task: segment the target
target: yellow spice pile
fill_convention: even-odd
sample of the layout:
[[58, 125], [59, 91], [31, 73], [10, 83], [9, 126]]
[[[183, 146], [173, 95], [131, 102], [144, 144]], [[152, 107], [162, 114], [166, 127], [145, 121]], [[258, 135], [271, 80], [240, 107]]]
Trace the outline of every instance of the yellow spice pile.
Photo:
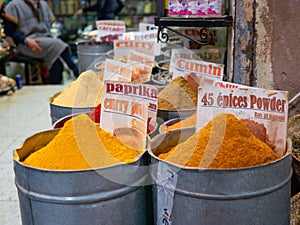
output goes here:
[[253, 135], [241, 120], [237, 119], [234, 115], [224, 113], [216, 116], [204, 127], [184, 142], [171, 149], [169, 152], [163, 154], [159, 154], [159, 158], [181, 165], [190, 167], [213, 168], [237, 168], [253, 166], [271, 162], [279, 158], [268, 145], [257, 138]]
[[89, 70], [80, 74], [80, 76], [63, 90], [57, 97], [55, 97], [52, 103], [56, 105], [68, 107], [94, 107], [101, 103], [101, 100], [103, 92], [103, 83], [95, 72], [91, 70]]
[[168, 110], [174, 110], [191, 109], [195, 109], [197, 105], [197, 102], [198, 88], [189, 84], [187, 80], [181, 76], [174, 79], [159, 93], [158, 98], [158, 107], [159, 109]]
[[64, 126], [48, 145], [31, 154], [22, 162], [27, 165], [38, 168], [58, 170], [76, 170], [93, 168], [97, 168], [114, 165], [123, 162], [129, 163], [135, 161], [137, 156], [142, 153], [141, 151], [132, 149], [125, 146], [114, 136], [103, 130], [85, 114], [81, 114], [81, 115], [74, 117], [66, 122]]

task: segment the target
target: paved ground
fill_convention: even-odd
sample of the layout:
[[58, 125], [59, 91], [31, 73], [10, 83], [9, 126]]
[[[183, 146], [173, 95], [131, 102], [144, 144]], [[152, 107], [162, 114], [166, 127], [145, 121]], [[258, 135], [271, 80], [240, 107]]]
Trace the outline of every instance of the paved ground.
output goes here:
[[12, 96], [0, 96], [0, 225], [21, 225], [21, 221], [18, 197], [16, 188], [14, 182], [13, 159], [13, 151], [23, 143], [25, 139], [43, 130], [51, 129], [51, 123], [49, 102], [49, 98], [56, 93], [64, 89], [64, 85], [55, 85], [51, 86], [45, 85], [40, 86], [25, 86], [21, 89], [16, 91]]

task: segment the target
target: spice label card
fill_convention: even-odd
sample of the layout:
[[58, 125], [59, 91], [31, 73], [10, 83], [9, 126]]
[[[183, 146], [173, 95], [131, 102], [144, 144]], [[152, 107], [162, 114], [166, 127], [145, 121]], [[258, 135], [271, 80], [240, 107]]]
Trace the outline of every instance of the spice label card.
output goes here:
[[[104, 94], [108, 94], [114, 96], [114, 98], [118, 99], [119, 97], [123, 97], [134, 98], [146, 103], [148, 107], [148, 111], [147, 116], [148, 114], [147, 125], [147, 133], [153, 132], [156, 127], [157, 108], [158, 102], [158, 91], [157, 87], [153, 85], [129, 83], [113, 81], [105, 81], [104, 84]], [[102, 113], [101, 116], [102, 118]]]
[[178, 178], [178, 171], [174, 171], [174, 168], [165, 163], [158, 162], [157, 173], [157, 207], [157, 225], [164, 225], [166, 224], [171, 225], [172, 223], [172, 212], [174, 204], [174, 196], [177, 184]]
[[132, 82], [142, 83], [150, 80], [151, 75], [152, 73], [152, 69], [154, 65], [154, 56], [141, 53], [142, 52], [134, 51], [130, 51], [128, 57], [127, 63], [132, 65]]
[[219, 87], [222, 88], [249, 88], [249, 86], [238, 84], [224, 81], [216, 80], [215, 78], [213, 86]]
[[148, 106], [147, 102], [140, 99], [136, 97], [123, 95], [109, 94], [103, 94], [101, 105], [101, 112], [100, 127], [115, 136], [125, 145], [134, 149], [145, 150], [146, 146], [147, 125], [148, 115]]
[[137, 83], [141, 83], [149, 81], [151, 76], [152, 71], [152, 67], [149, 66], [145, 64], [136, 62], [137, 63], [130, 63], [130, 64], [132, 67], [132, 77], [131, 81]]
[[153, 25], [155, 24], [149, 23], [139, 23], [139, 31], [146, 31], [153, 30], [157, 30], [157, 26]]
[[[214, 47], [222, 48], [227, 46], [227, 28], [221, 27], [211, 27], [209, 30], [201, 27], [182, 27], [177, 31], [185, 35], [190, 38], [185, 38], [183, 39], [184, 43], [183, 44], [186, 48], [194, 50], [202, 49], [204, 50], [211, 47], [216, 46]], [[201, 46], [201, 44], [191, 40], [196, 40], [196, 41], [209, 43], [211, 44], [204, 46], [206, 47]]]
[[127, 63], [133, 63], [137, 62], [142, 63], [151, 67], [153, 67], [155, 63], [155, 56], [153, 55], [145, 54], [141, 52], [132, 50], [130, 51], [129, 51]]
[[146, 31], [131, 32], [123, 33], [119, 38], [119, 40], [125, 40], [142, 41], [153, 41], [154, 47], [154, 55], [160, 55], [161, 46], [161, 42], [157, 42], [157, 31], [155, 30], [148, 30]]
[[203, 60], [207, 62], [211, 62], [221, 64], [223, 64], [225, 59], [226, 48], [212, 46], [212, 47], [203, 48], [199, 49], [193, 49], [192, 51], [197, 55]]
[[120, 20], [100, 20], [96, 21], [96, 26], [98, 31], [96, 40], [99, 41], [113, 42], [113, 40], [115, 40], [124, 33], [126, 32], [126, 26], [124, 21]]
[[155, 55], [155, 45], [156, 41], [152, 40], [153, 41], [145, 40], [141, 41], [129, 40], [114, 40], [114, 59], [121, 61], [119, 60], [127, 61], [127, 59], [128, 55], [131, 50], [135, 50], [144, 53], [144, 54]]
[[243, 121], [251, 131], [250, 126], [252, 126], [253, 131], [264, 131], [264, 134], [269, 145], [273, 146], [276, 153], [280, 155], [284, 155], [286, 151], [286, 136], [288, 113], [288, 92], [286, 91], [269, 90], [251, 87], [243, 88], [224, 88], [213, 86], [204, 86], [200, 88], [199, 87], [198, 98], [197, 119], [196, 130], [200, 130], [202, 128], [217, 115], [223, 113], [229, 113], [234, 115], [239, 119], [243, 120]]
[[110, 59], [106, 59], [105, 62], [104, 75], [103, 79], [104, 81], [109, 80], [119, 81], [130, 82], [132, 78], [132, 65], [118, 61]]
[[223, 80], [224, 70], [224, 66], [223, 64], [219, 64], [197, 60], [193, 60], [181, 58], [177, 58], [174, 66], [173, 79], [179, 76], [181, 76], [187, 79], [188, 80], [192, 80], [197, 83], [200, 84], [200, 80], [202, 76], [203, 78], [203, 85], [210, 86], [211, 86], [215, 83], [215, 79], [218, 80], [222, 81]]
[[201, 87], [206, 86], [214, 86], [222, 88], [251, 88], [248, 86], [239, 84], [223, 81], [221, 81], [217, 79], [213, 79], [212, 82], [213, 83], [208, 83], [206, 78], [204, 77], [198, 77], [197, 80], [197, 85]]
[[174, 73], [176, 70], [176, 65], [177, 61], [179, 58], [190, 59], [197, 60], [201, 60], [201, 58], [192, 51], [186, 48], [181, 48], [179, 49], [172, 49], [171, 53], [170, 64], [169, 72], [172, 73]]
[[131, 32], [127, 32], [122, 34], [122, 36], [118, 39], [123, 40], [135, 40], [139, 41], [144, 40], [157, 40], [157, 31], [155, 30], [144, 30], [146, 31]]

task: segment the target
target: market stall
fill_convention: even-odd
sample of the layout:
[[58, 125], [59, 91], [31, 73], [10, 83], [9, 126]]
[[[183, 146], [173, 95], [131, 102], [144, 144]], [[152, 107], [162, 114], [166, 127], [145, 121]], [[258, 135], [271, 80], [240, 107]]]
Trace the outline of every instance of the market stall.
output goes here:
[[[291, 224], [291, 181], [293, 173], [292, 160], [293, 146], [289, 146], [288, 131], [288, 91], [272, 90], [232, 83], [228, 73], [227, 62], [222, 44], [216, 41], [197, 49], [187, 48], [183, 38], [178, 38], [176, 44], [157, 42], [160, 29], [168, 20], [161, 19], [157, 30], [147, 30], [141, 26], [138, 32], [118, 32], [117, 38], [109, 40], [108, 49], [90, 48], [108, 57], [89, 54], [92, 58], [85, 62], [79, 77], [62, 91], [49, 97], [50, 118], [54, 128], [30, 136], [15, 152], [13, 161], [23, 224], [68, 224], [139, 224], [221, 224], [273, 224]], [[100, 30], [122, 29], [122, 24], [99, 23], [98, 38], [106, 37]], [[215, 36], [223, 34], [216, 29]], [[89, 47], [93, 46], [89, 40]]]

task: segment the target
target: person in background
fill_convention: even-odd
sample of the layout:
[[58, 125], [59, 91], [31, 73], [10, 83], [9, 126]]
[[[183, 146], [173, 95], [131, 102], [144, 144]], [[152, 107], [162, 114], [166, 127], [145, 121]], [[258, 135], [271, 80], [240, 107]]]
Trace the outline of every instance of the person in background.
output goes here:
[[92, 5], [79, 10], [74, 14], [78, 17], [79, 17], [83, 15], [83, 13], [90, 12], [97, 12], [97, 19], [100, 20], [113, 20], [117, 16], [124, 6], [124, 4], [122, 0], [99, 0], [94, 4]]
[[59, 39], [52, 36], [50, 30], [51, 25], [55, 20], [55, 18], [47, 3], [43, 0], [11, 0], [4, 8], [1, 13], [3, 18], [4, 26], [4, 32], [6, 36], [10, 36], [14, 41], [17, 49], [22, 55], [34, 58], [40, 58], [44, 60], [49, 70], [49, 84], [61, 84], [63, 79], [62, 75], [64, 67], [62, 59], [72, 72], [75, 77], [79, 76], [77, 65], [72, 61], [68, 44]]

